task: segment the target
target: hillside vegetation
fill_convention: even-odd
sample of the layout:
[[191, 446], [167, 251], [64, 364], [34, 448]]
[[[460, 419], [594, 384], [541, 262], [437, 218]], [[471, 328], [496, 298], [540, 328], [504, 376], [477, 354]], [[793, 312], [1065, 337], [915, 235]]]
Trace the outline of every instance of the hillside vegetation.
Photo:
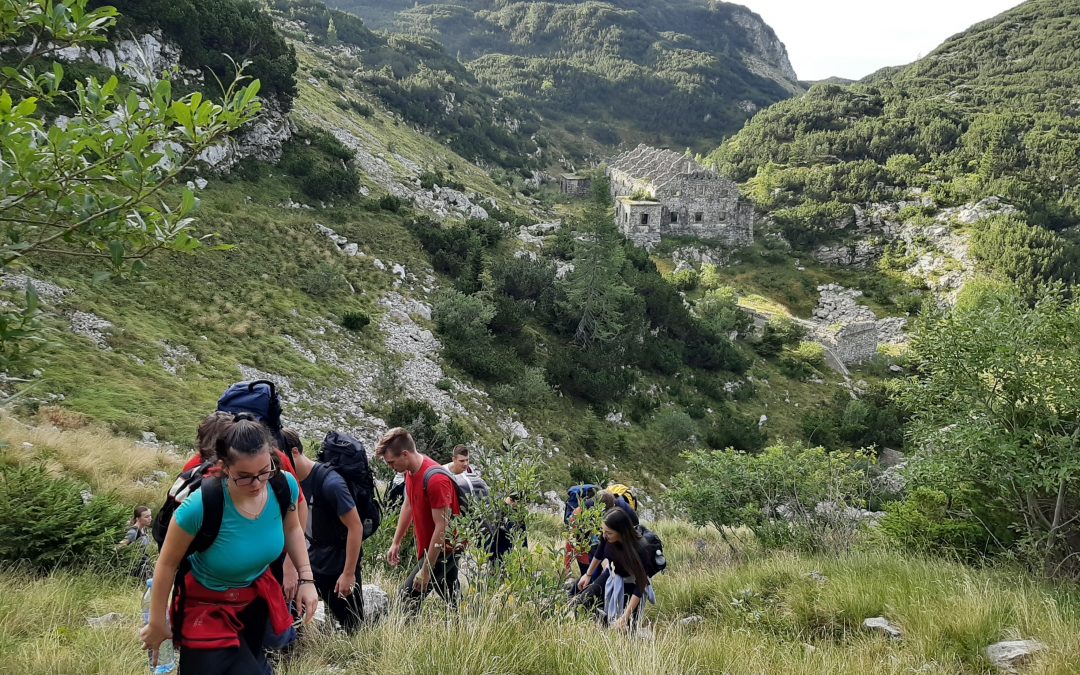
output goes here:
[[753, 112], [800, 90], [782, 44], [758, 16], [740, 6], [726, 3], [686, 2], [493, 2], [481, 0], [453, 3], [424, 2], [403, 4], [338, 0], [332, 4], [396, 32], [435, 39], [464, 61], [480, 80], [541, 114], [552, 129], [563, 132], [562, 151], [580, 156], [582, 140], [599, 154], [609, 152], [598, 147], [645, 141], [704, 149], [738, 128]]
[[[906, 67], [885, 69], [852, 85], [819, 84], [802, 97], [782, 102], [762, 112], [708, 158], [714, 166], [744, 182], [759, 205], [770, 211], [795, 244], [810, 245], [846, 236], [842, 228], [853, 219], [851, 205], [872, 202], [903, 202], [901, 217], [919, 216], [923, 197], [939, 208], [996, 196], [1020, 209], [1008, 222], [997, 222], [998, 232], [989, 238], [1008, 238], [1012, 248], [1033, 249], [1036, 260], [1012, 265], [981, 244], [972, 252], [977, 259], [1014, 277], [1022, 276], [1020, 268], [1035, 268], [1036, 277], [1074, 280], [1078, 252], [1056, 236], [1080, 222], [1080, 175], [1076, 158], [1080, 150], [1080, 126], [1075, 89], [1080, 73], [1080, 56], [1073, 47], [1080, 32], [1080, 3], [1033, 0], [947, 40], [928, 56]], [[1028, 225], [1041, 227], [1052, 233], [1031, 234]]]

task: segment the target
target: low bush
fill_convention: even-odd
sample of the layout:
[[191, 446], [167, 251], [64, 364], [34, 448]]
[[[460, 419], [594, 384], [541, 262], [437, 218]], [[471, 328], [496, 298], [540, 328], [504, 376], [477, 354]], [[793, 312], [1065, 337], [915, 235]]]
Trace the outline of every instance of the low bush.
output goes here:
[[904, 500], [884, 505], [886, 515], [880, 520], [880, 530], [886, 540], [898, 546], [901, 550], [925, 554], [942, 554], [959, 556], [970, 561], [995, 548], [995, 538], [977, 521], [965, 513], [965, 509], [950, 507], [950, 499], [945, 493], [925, 487], [918, 487]]
[[67, 477], [53, 477], [41, 466], [20, 467], [0, 465], [0, 561], [23, 565], [36, 572], [46, 573], [59, 568], [104, 566], [116, 560], [115, 546], [122, 536], [130, 511], [109, 494], [95, 495], [84, 504], [83, 494], [89, 495], [86, 485]]
[[346, 311], [341, 318], [341, 325], [348, 330], [357, 331], [361, 330], [370, 324], [370, 318], [366, 313], [358, 311]]
[[297, 286], [306, 293], [316, 297], [327, 297], [342, 291], [346, 288], [347, 283], [343, 274], [337, 267], [324, 263], [308, 268], [301, 272], [297, 279]]

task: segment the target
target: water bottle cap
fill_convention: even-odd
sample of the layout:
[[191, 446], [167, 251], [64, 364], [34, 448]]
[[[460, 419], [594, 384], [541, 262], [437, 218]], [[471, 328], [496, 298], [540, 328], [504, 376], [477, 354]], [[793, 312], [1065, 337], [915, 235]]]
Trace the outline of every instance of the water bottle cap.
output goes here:
[[153, 579], [147, 579], [146, 581], [146, 585], [148, 588], [152, 588], [153, 584]]

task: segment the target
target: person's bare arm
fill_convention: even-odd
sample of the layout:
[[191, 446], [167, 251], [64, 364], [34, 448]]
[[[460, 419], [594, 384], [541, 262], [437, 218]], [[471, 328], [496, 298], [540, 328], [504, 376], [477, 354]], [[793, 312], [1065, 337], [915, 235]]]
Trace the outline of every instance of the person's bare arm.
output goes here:
[[335, 592], [342, 597], [347, 597], [353, 592], [356, 582], [355, 573], [362, 548], [364, 527], [357, 510], [355, 507], [340, 517], [341, 522], [347, 527], [348, 531], [344, 569], [335, 586]]
[[154, 569], [149, 622], [141, 629], [140, 636], [146, 649], [152, 652], [152, 661], [156, 664], [158, 648], [163, 641], [172, 637], [167, 621], [167, 608], [178, 568], [195, 537], [176, 524], [175, 515], [169, 527]]
[[412, 523], [412, 509], [410, 501], [406, 498], [403, 503], [391, 545], [387, 552], [387, 560], [391, 566], [397, 566], [400, 562], [400, 549], [402, 542]]
[[[292, 561], [299, 575], [300, 580], [313, 580], [312, 572], [307, 552], [307, 542], [296, 510], [291, 510], [286, 513], [284, 523], [284, 530], [286, 549], [288, 556]], [[298, 585], [296, 597], [302, 607], [304, 621], [309, 622], [314, 616], [318, 600], [313, 583], [303, 583]]]

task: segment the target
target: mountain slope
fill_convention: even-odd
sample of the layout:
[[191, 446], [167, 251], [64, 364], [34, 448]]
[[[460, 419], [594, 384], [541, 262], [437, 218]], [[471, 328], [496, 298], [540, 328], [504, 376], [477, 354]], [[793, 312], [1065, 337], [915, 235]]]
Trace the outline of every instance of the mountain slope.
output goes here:
[[622, 0], [613, 3], [505, 2], [474, 0], [451, 4], [420, 2], [408, 6], [350, 0], [335, 0], [334, 5], [401, 33], [431, 37], [459, 56], [480, 79], [503, 93], [524, 99], [572, 135], [582, 133], [601, 145], [642, 140], [704, 148], [733, 131], [754, 111], [801, 90], [783, 46], [759, 16], [736, 4], [697, 2], [645, 2]]
[[[782, 102], [760, 113], [710, 157], [715, 166], [748, 184], [760, 206], [770, 211], [794, 243], [810, 248], [832, 240], [849, 238], [867, 222], [876, 221], [875, 233], [894, 233], [915, 217], [933, 216], [937, 210], [996, 197], [1011, 208], [1010, 239], [1030, 239], [1030, 224], [1062, 233], [1080, 221], [1080, 68], [1080, 1], [1032, 0], [947, 40], [927, 57], [906, 67], [885, 69], [851, 86], [817, 85], [801, 98]], [[1061, 259], [1042, 265], [1059, 271], [1045, 276], [1061, 276]], [[883, 217], [861, 215], [851, 207], [882, 213]], [[979, 264], [996, 264], [973, 249]], [[968, 226], [987, 217], [964, 217]], [[1069, 248], [1051, 240], [1049, 248]], [[1065, 252], [1064, 258], [1075, 258], [1075, 252]]]

